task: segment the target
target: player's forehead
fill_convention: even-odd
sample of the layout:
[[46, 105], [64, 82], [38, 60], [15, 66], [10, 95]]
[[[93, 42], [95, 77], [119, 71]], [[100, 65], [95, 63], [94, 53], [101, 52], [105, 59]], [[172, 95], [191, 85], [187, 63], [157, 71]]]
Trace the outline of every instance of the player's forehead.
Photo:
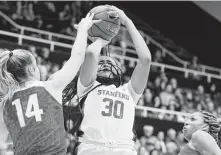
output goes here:
[[189, 118], [202, 119], [203, 119], [202, 113], [200, 112], [194, 112], [196, 113], [192, 113], [189, 117]]
[[114, 64], [115, 64], [115, 63], [114, 59], [108, 56], [100, 56], [99, 58], [99, 62], [102, 62], [100, 61], [105, 62], [110, 62]]

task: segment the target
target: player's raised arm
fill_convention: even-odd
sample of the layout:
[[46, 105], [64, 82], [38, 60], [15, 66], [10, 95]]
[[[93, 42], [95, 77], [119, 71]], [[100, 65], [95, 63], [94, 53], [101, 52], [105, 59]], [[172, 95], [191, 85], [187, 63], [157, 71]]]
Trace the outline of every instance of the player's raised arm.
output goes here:
[[143, 93], [144, 89], [145, 89], [149, 74], [151, 62], [151, 54], [144, 40], [140, 34], [131, 20], [127, 17], [123, 11], [113, 6], [109, 6], [115, 11], [110, 11], [110, 13], [116, 12], [118, 13], [120, 18], [123, 25], [125, 25], [131, 37], [138, 55], [139, 59], [139, 61], [133, 72], [131, 79], [131, 83], [132, 87], [137, 94], [139, 94]]
[[87, 14], [87, 16], [81, 20], [79, 24], [77, 26], [77, 30], [78, 28], [76, 39], [71, 51], [71, 55], [69, 59], [65, 64], [62, 69], [54, 74], [49, 78], [49, 82], [52, 83], [53, 88], [57, 89], [62, 91], [66, 86], [66, 85], [70, 83], [76, 75], [78, 71], [84, 60], [87, 43], [87, 39], [88, 35], [87, 32], [94, 22], [98, 22], [92, 20], [93, 16], [93, 14]]
[[93, 83], [96, 79], [97, 75], [98, 63], [98, 58], [100, 54], [102, 47], [103, 47], [109, 43], [109, 42], [104, 40], [100, 38], [93, 38], [97, 40], [95, 41], [87, 47], [86, 54], [85, 58], [80, 70], [80, 80], [81, 84], [85, 87], [87, 87]]
[[219, 155], [221, 154], [221, 150], [217, 144], [215, 140], [209, 133], [202, 131], [198, 130], [200, 131], [196, 131], [192, 136], [191, 142], [195, 149], [201, 153], [203, 155]]

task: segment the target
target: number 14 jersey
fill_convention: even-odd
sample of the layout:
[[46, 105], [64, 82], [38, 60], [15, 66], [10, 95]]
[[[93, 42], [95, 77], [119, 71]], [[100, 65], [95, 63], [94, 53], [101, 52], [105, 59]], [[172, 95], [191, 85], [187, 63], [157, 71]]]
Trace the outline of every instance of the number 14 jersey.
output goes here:
[[15, 92], [11, 100], [6, 102], [4, 108], [4, 120], [13, 141], [15, 155], [50, 155], [54, 154], [58, 155], [62, 155], [66, 153], [66, 144], [64, 124], [63, 113], [62, 106], [52, 96], [44, 87], [43, 82], [34, 82], [31, 86], [19, 91]]
[[106, 85], [101, 85], [94, 89], [93, 88], [100, 84], [96, 81], [93, 85], [88, 87], [84, 87], [81, 83], [79, 78], [78, 83], [78, 96], [81, 98], [84, 94], [89, 93], [88, 94], [83, 104], [83, 118], [80, 127], [80, 129], [83, 133], [82, 137], [91, 139], [92, 140], [120, 141], [125, 140], [132, 140], [134, 136], [133, 129], [134, 120], [135, 114], [135, 107], [141, 95], [136, 93], [133, 89], [130, 82], [119, 87], [112, 85], [104, 86]]

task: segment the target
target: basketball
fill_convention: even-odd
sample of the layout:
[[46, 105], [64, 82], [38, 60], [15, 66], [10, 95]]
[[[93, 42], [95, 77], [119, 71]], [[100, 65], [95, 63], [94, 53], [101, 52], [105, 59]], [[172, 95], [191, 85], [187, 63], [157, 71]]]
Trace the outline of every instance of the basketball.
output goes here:
[[94, 14], [93, 20], [97, 20], [101, 19], [102, 21], [98, 23], [94, 23], [90, 29], [89, 28], [88, 33], [89, 37], [99, 37], [105, 40], [109, 41], [117, 35], [120, 29], [120, 26], [121, 24], [119, 16], [116, 13], [108, 14], [108, 11], [110, 11], [105, 5], [101, 5], [94, 8], [89, 12]]

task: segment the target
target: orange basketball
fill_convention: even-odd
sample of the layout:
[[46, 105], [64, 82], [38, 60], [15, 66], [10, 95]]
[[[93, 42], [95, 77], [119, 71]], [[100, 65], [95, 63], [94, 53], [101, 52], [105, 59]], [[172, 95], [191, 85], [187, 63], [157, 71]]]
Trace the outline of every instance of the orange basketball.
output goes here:
[[93, 24], [91, 28], [88, 31], [88, 35], [91, 37], [99, 37], [105, 40], [107, 40], [109, 41], [117, 35], [120, 29], [120, 25], [121, 25], [120, 19], [117, 13], [108, 14], [108, 10], [106, 6], [105, 5], [101, 5], [94, 8], [89, 12], [94, 14], [93, 20], [97, 20], [101, 19], [102, 21], [98, 23]]

